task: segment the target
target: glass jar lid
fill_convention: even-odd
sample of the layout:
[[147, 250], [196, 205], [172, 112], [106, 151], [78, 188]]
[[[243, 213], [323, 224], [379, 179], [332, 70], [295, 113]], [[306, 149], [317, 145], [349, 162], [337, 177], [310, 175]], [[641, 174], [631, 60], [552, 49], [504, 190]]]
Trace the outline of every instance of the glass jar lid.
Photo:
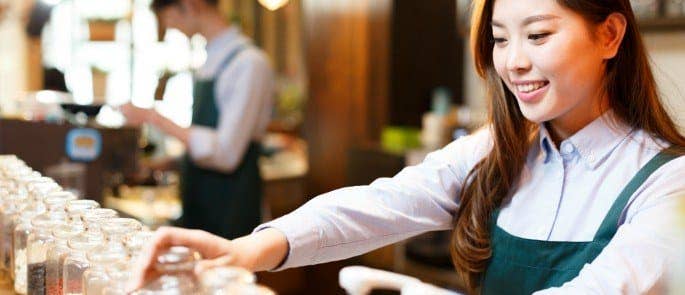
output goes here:
[[83, 225], [79, 223], [70, 223], [68, 224], [61, 224], [53, 228], [53, 236], [58, 239], [67, 240], [71, 238], [76, 236], [84, 231]]
[[187, 247], [179, 246], [172, 246], [168, 250], [157, 257], [155, 268], [158, 272], [163, 273], [185, 272], [193, 270], [197, 261], [199, 261], [201, 258], [199, 253]]
[[81, 213], [87, 210], [98, 208], [100, 207], [99, 203], [93, 200], [81, 199], [77, 200], [72, 200], [67, 202], [65, 209], [68, 214], [69, 212], [69, 215]]
[[67, 202], [77, 199], [77, 196], [71, 192], [65, 191], [58, 191], [49, 193], [42, 202], [46, 205], [47, 209], [52, 211], [62, 208], [62, 209], [66, 207]]
[[103, 236], [99, 233], [83, 232], [71, 238], [68, 242], [68, 246], [72, 249], [76, 250], [87, 251], [96, 247], [102, 244], [104, 240]]

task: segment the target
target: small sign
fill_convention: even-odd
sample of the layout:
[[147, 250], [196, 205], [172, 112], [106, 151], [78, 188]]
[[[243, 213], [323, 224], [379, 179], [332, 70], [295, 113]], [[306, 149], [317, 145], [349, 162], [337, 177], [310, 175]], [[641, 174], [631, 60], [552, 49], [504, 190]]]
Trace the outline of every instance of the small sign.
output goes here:
[[88, 128], [77, 128], [71, 130], [67, 133], [65, 147], [67, 156], [73, 161], [88, 162], [95, 160], [100, 155], [102, 147], [102, 139], [101, 135], [97, 130]]

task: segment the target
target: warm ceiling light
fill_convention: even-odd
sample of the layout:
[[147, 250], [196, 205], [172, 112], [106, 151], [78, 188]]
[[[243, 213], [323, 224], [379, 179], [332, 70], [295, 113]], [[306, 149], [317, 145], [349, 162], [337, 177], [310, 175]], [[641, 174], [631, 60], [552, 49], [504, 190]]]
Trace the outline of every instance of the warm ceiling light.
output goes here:
[[266, 8], [272, 11], [274, 11], [282, 7], [288, 3], [288, 0], [259, 0], [259, 3]]

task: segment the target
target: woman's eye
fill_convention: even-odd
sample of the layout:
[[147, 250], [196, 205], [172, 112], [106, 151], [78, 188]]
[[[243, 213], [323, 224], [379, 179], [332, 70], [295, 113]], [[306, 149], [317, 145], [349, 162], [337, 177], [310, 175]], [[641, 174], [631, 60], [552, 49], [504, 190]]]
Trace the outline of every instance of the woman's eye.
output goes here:
[[507, 40], [504, 38], [494, 38], [493, 36], [492, 41], [493, 43], [497, 44], [501, 44], [506, 42]]
[[550, 33], [541, 33], [537, 34], [530, 34], [528, 37], [530, 40], [537, 41], [546, 37], [550, 35]]

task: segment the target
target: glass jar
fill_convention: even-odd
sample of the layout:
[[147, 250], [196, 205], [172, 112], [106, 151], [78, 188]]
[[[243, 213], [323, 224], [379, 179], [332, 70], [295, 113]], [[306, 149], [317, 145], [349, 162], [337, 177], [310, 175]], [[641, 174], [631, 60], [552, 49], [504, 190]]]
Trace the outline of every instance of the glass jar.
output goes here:
[[117, 218], [119, 213], [112, 209], [100, 208], [88, 210], [79, 214], [79, 219], [83, 222], [86, 227], [86, 230], [91, 231], [100, 231], [100, 224], [110, 219]]
[[26, 255], [27, 257], [27, 294], [32, 295], [44, 295], [46, 291], [46, 284], [45, 280], [47, 265], [47, 247], [54, 238], [52, 234], [54, 228], [64, 223], [66, 219], [66, 212], [48, 212], [36, 217], [32, 221], [33, 228], [28, 238]]
[[42, 177], [27, 184], [27, 190], [29, 197], [37, 200], [41, 200], [45, 198], [49, 194], [53, 192], [58, 192], [63, 189], [55, 182], [51, 179], [46, 177]]
[[50, 211], [64, 211], [67, 203], [70, 201], [77, 199], [77, 196], [70, 192], [66, 191], [58, 191], [56, 192], [52, 192], [48, 194], [43, 200], [47, 210]]
[[80, 223], [71, 223], [69, 224], [63, 224], [53, 229], [53, 233], [54, 241], [53, 245], [48, 248], [46, 256], [47, 261], [46, 278], [46, 286], [47, 294], [54, 295], [61, 295], [63, 290], [61, 290], [63, 275], [63, 262], [69, 252], [68, 240], [84, 232], [84, 226]]
[[142, 252], [142, 250], [146, 243], [150, 241], [154, 235], [154, 232], [143, 230], [130, 235], [124, 238], [124, 244], [127, 250], [129, 257], [130, 261], [136, 261], [138, 257]]
[[199, 279], [205, 294], [220, 294], [221, 290], [225, 289], [228, 284], [254, 284], [256, 281], [256, 276], [251, 272], [243, 268], [237, 267], [218, 267], [203, 271], [199, 276]]
[[130, 234], [142, 230], [142, 224], [138, 221], [134, 219], [130, 218], [111, 218], [113, 219], [108, 219], [100, 223], [100, 229], [105, 237], [108, 241], [117, 242], [123, 243], [126, 236]]
[[132, 274], [129, 268], [111, 268], [107, 270], [107, 275], [109, 279], [109, 284], [102, 290], [102, 295], [128, 295], [127, 285], [129, 281], [132, 277]]
[[201, 290], [193, 271], [196, 263], [200, 258], [198, 253], [186, 247], [177, 246], [169, 248], [165, 253], [158, 256], [155, 265], [155, 269], [160, 275], [158, 278], [147, 284], [139, 290], [132, 292], [131, 294], [141, 295], [170, 294], [198, 294]]
[[43, 212], [35, 207], [29, 207], [15, 218], [11, 251], [10, 263], [11, 277], [14, 281], [14, 291], [20, 294], [25, 294], [27, 281], [26, 273], [27, 269], [27, 256], [28, 240], [33, 228], [32, 220], [42, 214]]
[[83, 282], [84, 294], [98, 295], [102, 294], [103, 290], [109, 283], [110, 279], [107, 272], [108, 269], [120, 269], [123, 267], [121, 263], [127, 263], [127, 258], [128, 256], [125, 248], [116, 246], [103, 251], [93, 251], [87, 255], [90, 266], [83, 274]]
[[0, 209], [0, 222], [2, 223], [0, 237], [0, 272], [3, 277], [11, 278], [13, 270], [11, 263], [13, 244], [13, 237], [16, 218], [27, 204], [7, 200]]
[[104, 239], [102, 235], [98, 233], [83, 233], [73, 238], [68, 242], [69, 252], [63, 262], [63, 276], [61, 289], [63, 294], [82, 294], [83, 290], [82, 286], [83, 272], [89, 268], [89, 262], [86, 256], [88, 252], [93, 250], [104, 242]]
[[89, 210], [93, 209], [100, 208], [100, 204], [93, 200], [80, 199], [76, 200], [68, 201], [65, 207], [65, 212], [67, 212], [68, 216], [70, 222], [76, 219], [80, 219], [83, 213]]

